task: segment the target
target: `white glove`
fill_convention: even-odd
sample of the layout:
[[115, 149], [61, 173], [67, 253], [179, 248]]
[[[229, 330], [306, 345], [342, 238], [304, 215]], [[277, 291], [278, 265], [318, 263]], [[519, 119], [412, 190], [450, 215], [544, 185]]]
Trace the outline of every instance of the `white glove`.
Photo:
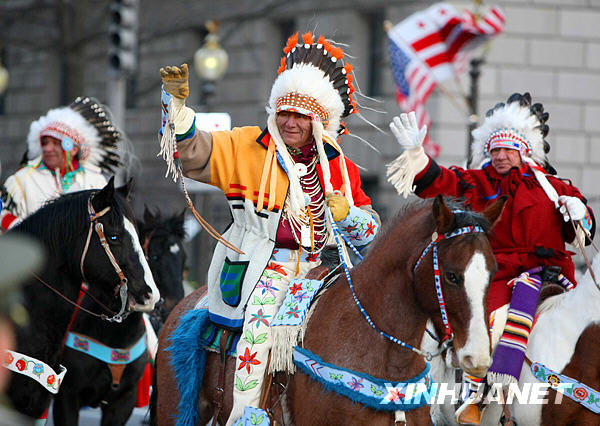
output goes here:
[[414, 111], [411, 111], [409, 114], [403, 113], [399, 117], [395, 116], [389, 126], [392, 132], [403, 149], [408, 150], [420, 147], [422, 147], [423, 141], [427, 132], [427, 126], [425, 125], [419, 130]]
[[392, 132], [400, 145], [405, 151], [391, 163], [387, 165], [387, 169], [386, 173], [388, 180], [404, 198], [414, 191], [414, 178], [419, 173], [429, 164], [429, 158], [425, 153], [422, 144], [427, 132], [427, 126], [425, 125], [419, 130], [414, 111], [408, 114], [402, 113], [399, 117], [394, 117], [389, 126]]
[[559, 210], [563, 215], [564, 221], [567, 222], [569, 221], [569, 213], [572, 221], [577, 221], [581, 220], [586, 216], [587, 209], [583, 202], [579, 198], [575, 197], [562, 195], [558, 199], [561, 205]]

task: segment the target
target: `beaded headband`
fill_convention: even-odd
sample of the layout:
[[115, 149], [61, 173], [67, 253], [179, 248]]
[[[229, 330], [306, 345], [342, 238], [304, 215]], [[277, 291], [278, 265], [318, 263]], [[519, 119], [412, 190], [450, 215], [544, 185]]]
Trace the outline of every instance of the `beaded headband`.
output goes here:
[[519, 131], [513, 128], [502, 128], [504, 129], [499, 129], [491, 133], [485, 145], [485, 152], [490, 152], [494, 149], [501, 148], [519, 150], [522, 156], [526, 156], [529, 157], [531, 153], [531, 144]]
[[326, 127], [328, 125], [330, 116], [328, 110], [318, 103], [317, 99], [309, 95], [295, 92], [291, 92], [284, 96], [278, 98], [276, 102], [276, 112], [285, 111], [297, 112], [298, 113], [309, 116], [312, 120], [319, 121]]

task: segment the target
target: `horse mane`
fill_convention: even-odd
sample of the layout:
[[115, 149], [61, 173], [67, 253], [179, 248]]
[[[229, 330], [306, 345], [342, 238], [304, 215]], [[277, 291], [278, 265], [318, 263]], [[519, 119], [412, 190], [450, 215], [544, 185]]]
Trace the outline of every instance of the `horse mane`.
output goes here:
[[20, 224], [14, 228], [16, 232], [23, 232], [34, 236], [44, 243], [50, 254], [59, 250], [67, 243], [75, 240], [81, 236], [89, 225], [87, 220], [83, 220], [88, 216], [87, 207], [87, 201], [92, 191], [88, 190], [66, 194], [56, 199], [50, 201], [28, 217]]
[[[89, 227], [88, 212], [88, 199], [100, 189], [95, 189], [68, 193], [48, 202], [34, 213], [24, 219], [22, 223], [15, 227], [13, 231], [29, 234], [44, 243], [49, 256], [81, 238], [87, 233]], [[110, 222], [119, 220], [121, 214], [125, 214], [128, 218], [133, 218], [131, 211], [126, 204], [124, 199], [116, 190], [107, 219]]]
[[182, 240], [186, 237], [183, 219], [183, 216], [179, 214], [175, 214], [165, 219], [160, 211], [157, 210], [156, 213], [152, 214], [151, 219], [148, 220], [138, 219], [138, 225], [140, 232], [140, 237], [141, 239], [145, 238], [147, 234], [153, 231], [153, 237], [162, 237], [168, 235], [172, 235]]
[[[468, 208], [465, 204], [465, 200], [448, 197], [444, 197], [444, 201], [446, 205], [451, 211], [455, 212], [455, 220], [451, 231], [462, 227], [471, 226], [480, 226], [487, 234], [491, 229], [491, 224], [483, 215]], [[405, 221], [407, 218], [421, 213], [421, 211], [427, 208], [431, 210], [434, 199], [416, 199], [402, 205], [395, 217], [391, 219], [379, 233], [378, 240], [385, 239], [386, 235], [394, 231], [398, 227], [400, 223]]]

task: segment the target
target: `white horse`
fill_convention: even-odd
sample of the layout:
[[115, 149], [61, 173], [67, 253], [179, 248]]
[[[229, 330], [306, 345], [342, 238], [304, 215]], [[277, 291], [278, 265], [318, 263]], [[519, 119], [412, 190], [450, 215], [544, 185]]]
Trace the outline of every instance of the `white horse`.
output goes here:
[[[533, 362], [540, 362], [555, 372], [564, 373], [594, 388], [594, 383], [586, 383], [581, 377], [571, 376], [573, 368], [576, 347], [579, 342], [581, 348], [594, 343], [581, 341], [584, 330], [595, 334], [600, 330], [589, 326], [600, 326], [600, 290], [588, 270], [580, 280], [576, 288], [568, 292], [550, 297], [537, 308], [536, 321], [530, 335], [527, 351], [527, 358]], [[575, 403], [564, 395], [561, 406], [554, 405], [554, 396], [546, 392], [543, 398], [549, 401], [546, 405], [522, 403], [515, 397], [510, 407], [511, 414], [517, 424], [531, 426], [542, 424], [542, 410], [556, 410], [552, 417], [555, 421], [561, 410], [568, 404], [572, 412]], [[432, 361], [432, 374], [435, 382], [455, 384], [455, 370], [449, 354], [446, 359], [437, 358]], [[432, 418], [436, 425], [454, 425], [454, 406], [447, 398], [447, 404], [432, 404]], [[488, 405], [483, 414], [481, 425], [498, 425], [502, 414], [502, 407], [493, 401]], [[494, 332], [491, 337], [494, 349], [506, 322], [508, 306], [496, 312]], [[518, 388], [523, 391], [523, 385], [541, 383], [533, 375], [528, 363], [524, 361]], [[595, 277], [600, 277], [600, 256], [596, 256], [591, 264]], [[434, 348], [438, 344], [426, 333], [422, 344], [424, 348]], [[596, 424], [600, 423], [600, 418], [582, 406], [582, 412], [587, 416], [593, 416]], [[597, 361], [587, 369], [597, 368]], [[460, 383], [456, 383], [457, 395]], [[564, 371], [568, 365], [571, 370]]]

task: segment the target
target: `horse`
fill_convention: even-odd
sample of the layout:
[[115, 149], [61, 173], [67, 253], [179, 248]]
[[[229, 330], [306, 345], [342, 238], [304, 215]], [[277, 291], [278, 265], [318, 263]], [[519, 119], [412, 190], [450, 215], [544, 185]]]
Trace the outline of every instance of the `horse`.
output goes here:
[[130, 186], [115, 189], [113, 177], [103, 189], [87, 190], [64, 195], [50, 202], [28, 217], [9, 233], [28, 235], [40, 241], [46, 252], [46, 264], [40, 275], [33, 274], [23, 285], [23, 304], [29, 320], [25, 323], [14, 323], [16, 342], [15, 352], [5, 352], [5, 366], [13, 371], [7, 395], [16, 410], [32, 418], [38, 419], [44, 416], [51, 399], [51, 394], [59, 390], [64, 374], [60, 361], [64, 339], [74, 312], [82, 281], [89, 283], [89, 293], [97, 299], [99, 304], [89, 313], [113, 321], [119, 321], [133, 312], [150, 312], [160, 297], [136, 234], [133, 213], [126, 200]]
[[159, 212], [155, 214], [145, 206], [143, 219], [138, 219], [138, 230], [141, 242], [157, 285], [161, 293], [162, 301], [150, 315], [150, 319], [157, 335], [159, 335], [163, 324], [174, 307], [184, 297], [183, 272], [186, 261], [186, 255], [183, 244], [185, 238], [184, 221], [185, 210], [164, 219]]
[[[72, 374], [67, 375], [60, 390], [55, 399], [53, 411], [55, 425], [77, 426], [80, 407], [86, 406], [102, 407], [102, 425], [112, 426], [125, 425], [136, 405], [138, 384], [149, 361], [149, 354], [154, 357], [153, 348], [148, 347], [156, 338], [140, 343], [152, 331], [147, 329], [141, 312], [132, 313], [120, 323], [106, 323], [100, 319], [89, 315], [83, 311], [78, 311], [69, 332], [79, 339], [91, 339], [105, 347], [120, 351], [122, 357], [126, 356], [131, 357], [126, 364], [115, 364], [99, 356], [95, 357], [87, 353], [68, 347], [64, 350], [62, 362]], [[150, 267], [156, 285], [165, 301], [163, 305], [158, 303], [150, 315], [157, 318], [159, 323], [176, 303], [183, 298], [183, 286], [182, 279], [185, 256], [183, 241], [185, 234], [183, 227], [183, 212], [163, 219], [159, 213], [154, 214], [145, 207], [143, 219], [137, 221], [139, 240]], [[92, 299], [84, 296], [81, 304], [90, 310], [96, 302]]]
[[[372, 323], [411, 346], [417, 346], [422, 339], [427, 321], [431, 320], [437, 336], [453, 335], [453, 349], [461, 366], [475, 375], [483, 375], [491, 363], [487, 313], [484, 302], [496, 265], [487, 234], [490, 227], [500, 216], [506, 198], [502, 198], [481, 214], [468, 211], [461, 205], [446, 201], [440, 195], [432, 200], [419, 200], [405, 206], [385, 232], [380, 232], [365, 258], [349, 274], [356, 297], [370, 317]], [[416, 376], [425, 370], [426, 362], [421, 354], [400, 347], [376, 332], [357, 307], [347, 276], [341, 275], [320, 296], [307, 325], [302, 345], [329, 363], [393, 382], [400, 382]], [[336, 393], [324, 393], [322, 385], [302, 372], [287, 376], [279, 372], [269, 397], [271, 402], [279, 400], [273, 415], [281, 424], [364, 424], [376, 425], [393, 423], [394, 413], [368, 408]], [[200, 293], [198, 289], [179, 303], [168, 318], [160, 337], [157, 358], [157, 401], [152, 420], [161, 425], [170, 425], [182, 414], [178, 405], [181, 396], [169, 351], [170, 339], [178, 327], [181, 317], [195, 307]], [[197, 418], [192, 415], [193, 423], [206, 424], [215, 414], [213, 396], [222, 392], [216, 389], [224, 384], [224, 400], [215, 420], [224, 425], [231, 407], [235, 360], [227, 357], [222, 365], [219, 353], [206, 352], [205, 378], [199, 378], [200, 389], [182, 389], [198, 397]], [[409, 424], [428, 424], [430, 420], [428, 405], [406, 412], [406, 418]], [[439, 277], [438, 283], [443, 296], [438, 299], [434, 275]], [[196, 371], [191, 357], [190, 359], [186, 374]], [[438, 269], [434, 268], [434, 251], [436, 253]], [[445, 312], [448, 323], [441, 318]], [[434, 245], [438, 250], [429, 250]]]
[[[539, 362], [555, 372], [565, 375], [596, 390], [600, 390], [600, 315], [598, 308], [600, 304], [600, 290], [593, 277], [600, 276], [600, 256], [596, 256], [592, 265], [593, 276], [589, 269], [574, 289], [545, 297], [543, 288], [530, 336], [518, 386], [521, 391], [541, 382], [532, 372], [531, 363]], [[540, 392], [537, 399], [547, 401], [543, 404], [532, 404], [515, 397], [508, 406], [511, 418], [517, 424], [528, 425], [558, 424], [567, 425], [599, 424], [600, 416], [565, 395], [561, 395], [559, 399], [555, 389], [550, 388], [544, 393]], [[500, 425], [505, 409], [496, 401], [488, 403], [482, 414], [481, 425]], [[453, 420], [455, 407], [449, 404], [435, 406], [432, 415], [436, 425], [452, 425], [457, 423]], [[438, 363], [431, 370], [436, 381], [453, 383], [457, 372], [446, 363]], [[506, 321], [506, 312], [497, 312], [495, 318], [501, 331]]]

